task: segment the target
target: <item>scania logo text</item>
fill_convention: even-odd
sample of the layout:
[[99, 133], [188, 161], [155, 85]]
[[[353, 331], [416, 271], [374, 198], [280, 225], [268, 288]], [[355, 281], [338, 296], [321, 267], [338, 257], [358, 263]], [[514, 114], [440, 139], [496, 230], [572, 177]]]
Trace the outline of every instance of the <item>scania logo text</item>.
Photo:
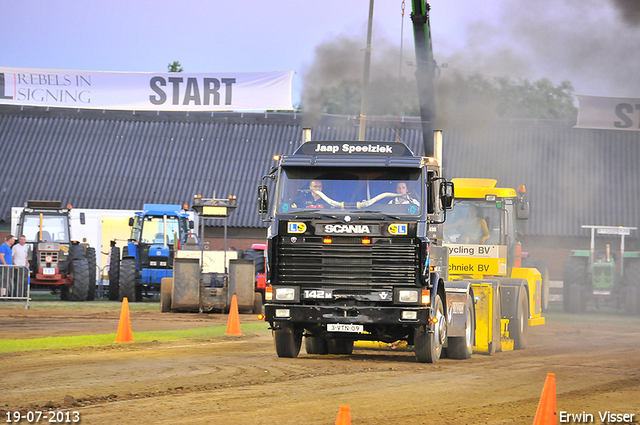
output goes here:
[[334, 224], [328, 224], [324, 226], [324, 231], [327, 233], [331, 233], [335, 234], [340, 233], [370, 234], [371, 231], [368, 225], [358, 225], [352, 224], [348, 225]]

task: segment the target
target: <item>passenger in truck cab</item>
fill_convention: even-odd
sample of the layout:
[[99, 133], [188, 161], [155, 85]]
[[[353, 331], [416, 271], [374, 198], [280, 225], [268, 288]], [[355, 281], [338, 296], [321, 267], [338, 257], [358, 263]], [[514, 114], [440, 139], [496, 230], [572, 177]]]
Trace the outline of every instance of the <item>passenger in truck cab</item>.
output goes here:
[[464, 217], [450, 224], [445, 224], [445, 231], [452, 229], [457, 229], [460, 233], [457, 243], [476, 244], [484, 244], [486, 240], [491, 236], [486, 222], [483, 218], [479, 217], [479, 208], [473, 205], [467, 206], [467, 217]]
[[396, 185], [396, 193], [400, 195], [388, 202], [388, 204], [408, 204], [421, 205], [417, 199], [413, 198], [409, 195], [408, 187], [406, 182], [398, 182]]
[[309, 189], [302, 191], [303, 193], [294, 199], [294, 202], [292, 203], [292, 207], [297, 208], [315, 208], [319, 209], [328, 208], [329, 206], [325, 200], [317, 192], [322, 192], [323, 186], [322, 181], [318, 180], [312, 180], [309, 185]]

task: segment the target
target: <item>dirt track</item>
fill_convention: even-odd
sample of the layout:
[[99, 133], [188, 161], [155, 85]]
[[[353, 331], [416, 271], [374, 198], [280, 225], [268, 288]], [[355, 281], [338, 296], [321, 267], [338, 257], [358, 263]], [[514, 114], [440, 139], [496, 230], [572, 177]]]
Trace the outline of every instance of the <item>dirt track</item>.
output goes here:
[[[165, 342], [117, 344], [113, 346], [0, 354], [0, 411], [17, 410], [68, 409], [78, 411], [84, 424], [209, 423], [234, 424], [334, 424], [340, 405], [350, 405], [353, 424], [531, 424], [547, 373], [556, 373], [558, 410], [574, 414], [591, 413], [599, 424], [598, 412], [635, 414], [633, 423], [640, 423], [640, 317], [630, 318], [615, 314], [571, 316], [560, 313], [556, 306], [547, 316], [547, 325], [530, 329], [528, 349], [522, 351], [499, 353], [493, 356], [474, 355], [469, 361], [442, 360], [434, 365], [416, 363], [413, 353], [355, 350], [352, 356], [309, 356], [303, 350], [297, 359], [277, 359], [268, 331], [259, 335]], [[97, 308], [69, 311], [58, 309], [40, 309], [35, 302], [31, 310], [0, 304], [0, 326], [3, 338], [29, 338], [42, 336], [116, 332], [119, 310]], [[131, 311], [133, 333], [149, 330], [174, 329], [227, 324], [225, 315], [161, 314], [154, 311]], [[241, 315], [241, 323], [257, 322], [255, 316]]]

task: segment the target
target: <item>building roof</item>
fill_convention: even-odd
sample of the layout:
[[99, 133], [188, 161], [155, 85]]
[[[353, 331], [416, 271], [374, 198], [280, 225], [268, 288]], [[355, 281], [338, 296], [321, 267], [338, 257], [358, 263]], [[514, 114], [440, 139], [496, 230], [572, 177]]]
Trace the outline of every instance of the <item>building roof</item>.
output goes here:
[[[121, 209], [142, 209], [144, 203], [189, 204], [195, 194], [206, 197], [238, 196], [238, 207], [229, 219], [228, 226], [259, 228], [265, 226], [257, 213], [257, 186], [273, 164], [272, 155], [292, 153], [301, 143], [303, 126], [311, 119], [300, 114], [288, 113], [173, 113], [79, 110], [0, 106], [0, 150], [5, 168], [0, 179], [0, 221], [10, 221], [10, 207], [23, 205], [29, 199], [59, 200], [80, 208]], [[532, 212], [526, 233], [539, 236], [584, 236], [583, 224], [640, 226], [640, 132], [574, 129], [571, 121], [510, 120], [480, 125], [449, 126], [444, 128], [443, 167], [445, 177], [496, 178], [500, 187], [526, 186]], [[421, 126], [417, 118], [374, 119], [367, 122], [367, 140], [404, 141], [418, 155], [423, 154]], [[353, 116], [324, 116], [316, 117], [312, 127], [312, 140], [358, 140], [358, 123]]]

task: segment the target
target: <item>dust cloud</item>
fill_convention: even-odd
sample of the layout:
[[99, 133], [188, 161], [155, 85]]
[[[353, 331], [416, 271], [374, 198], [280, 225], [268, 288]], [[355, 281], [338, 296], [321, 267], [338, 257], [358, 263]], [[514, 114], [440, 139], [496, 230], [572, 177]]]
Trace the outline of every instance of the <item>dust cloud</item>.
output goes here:
[[[516, 81], [535, 81], [546, 77], [556, 85], [564, 81], [572, 82], [576, 94], [616, 97], [640, 97], [640, 81], [635, 74], [640, 67], [640, 52], [637, 48], [637, 41], [640, 37], [640, 2], [636, 0], [542, 0], [532, 3], [501, 1], [497, 19], [490, 22], [478, 21], [459, 31], [467, 36], [462, 47], [453, 48], [447, 41], [437, 39], [447, 35], [438, 33], [438, 20], [448, 18], [438, 14], [438, 0], [432, 0], [431, 22], [435, 58], [441, 66], [437, 83], [439, 119], [446, 121], [456, 116], [481, 112], [476, 121], [485, 121], [493, 118], [486, 105], [491, 103], [491, 99], [483, 99], [484, 108], [469, 105], [468, 110], [454, 111], [448, 97], [457, 80], [477, 74], [489, 79], [496, 77], [509, 77]], [[337, 89], [346, 82], [359, 82], [354, 87], [361, 87], [366, 33], [327, 41], [317, 47], [314, 61], [303, 73], [302, 106], [310, 117], [322, 111], [322, 98], [327, 88]], [[405, 63], [414, 60], [413, 43], [405, 43], [401, 60], [399, 43], [375, 37], [374, 29], [371, 75], [371, 81], [377, 81], [370, 111], [381, 111], [375, 102], [389, 102], [400, 92], [405, 99], [393, 101], [407, 106], [397, 108], [392, 115], [416, 114], [412, 108], [416, 103], [414, 68]], [[384, 81], [406, 79], [407, 90], [398, 89], [402, 82], [382, 87], [380, 81]], [[344, 95], [360, 97], [360, 93], [353, 92]]]

